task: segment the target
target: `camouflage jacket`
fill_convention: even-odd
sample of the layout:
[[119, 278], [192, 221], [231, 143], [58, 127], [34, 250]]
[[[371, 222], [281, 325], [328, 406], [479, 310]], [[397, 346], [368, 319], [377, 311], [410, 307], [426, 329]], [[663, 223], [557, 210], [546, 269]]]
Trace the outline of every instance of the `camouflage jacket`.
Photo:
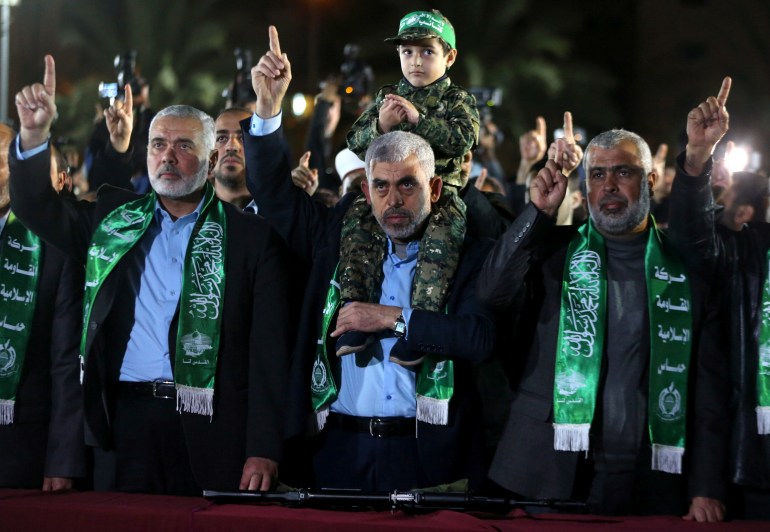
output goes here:
[[367, 149], [373, 139], [382, 134], [378, 126], [379, 110], [386, 94], [394, 93], [407, 99], [419, 110], [420, 118], [416, 125], [406, 122], [399, 124], [396, 129], [411, 132], [421, 136], [429, 142], [434, 151], [436, 159], [436, 175], [440, 176], [445, 183], [458, 187], [463, 186], [460, 175], [463, 156], [478, 142], [479, 126], [479, 117], [474, 96], [457, 85], [453, 85], [447, 76], [428, 86], [417, 88], [403, 78], [398, 85], [386, 85], [378, 91], [375, 102], [356, 120], [347, 136], [348, 148], [363, 159]]

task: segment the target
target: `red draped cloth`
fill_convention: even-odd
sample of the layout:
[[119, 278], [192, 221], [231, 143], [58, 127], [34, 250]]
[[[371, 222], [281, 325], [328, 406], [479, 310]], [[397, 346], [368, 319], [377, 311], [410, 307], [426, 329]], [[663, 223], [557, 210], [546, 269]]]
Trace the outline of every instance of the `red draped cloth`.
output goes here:
[[506, 516], [469, 514], [452, 511], [438, 511], [425, 514], [412, 514], [401, 511], [336, 511], [305, 508], [290, 508], [278, 505], [255, 505], [215, 504], [202, 498], [96, 492], [43, 493], [39, 491], [0, 489], [0, 531], [60, 531], [109, 530], [113, 532], [161, 531], [198, 532], [273, 530], [349, 532], [398, 530], [451, 532], [455, 530], [556, 532], [578, 530], [589, 531], [610, 529], [659, 532], [677, 530], [698, 531], [751, 531], [770, 530], [770, 523], [741, 521], [706, 525], [685, 521], [677, 517], [609, 517], [553, 514], [529, 515], [520, 510], [514, 510]]

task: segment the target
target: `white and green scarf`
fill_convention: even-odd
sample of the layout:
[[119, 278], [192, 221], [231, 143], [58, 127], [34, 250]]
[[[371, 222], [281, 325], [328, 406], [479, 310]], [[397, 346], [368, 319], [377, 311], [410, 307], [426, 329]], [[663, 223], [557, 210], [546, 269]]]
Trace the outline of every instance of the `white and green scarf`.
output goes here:
[[30, 335], [36, 304], [41, 254], [41, 244], [39, 238], [23, 226], [10, 212], [3, 232], [0, 256], [0, 317], [0, 426], [13, 423], [15, 402]]
[[[569, 245], [562, 287], [560, 322], [556, 359], [554, 392], [554, 449], [570, 451], [587, 451], [589, 447], [589, 433], [597, 399], [606, 331], [606, 292], [607, 276], [604, 239], [590, 221], [581, 227]], [[665, 248], [652, 216], [645, 256], [645, 267], [650, 333], [650, 351], [648, 426], [652, 449], [652, 469], [673, 473], [681, 473], [685, 443], [688, 377], [692, 340], [691, 293], [689, 279], [679, 258]]]
[[[340, 306], [340, 286], [338, 280], [339, 264], [335, 270], [328, 289], [321, 320], [322, 321], [321, 334], [317, 344], [311, 379], [311, 397], [317, 430], [323, 430], [331, 404], [337, 399], [338, 387], [334, 380], [327, 354], [326, 343], [328, 332]], [[449, 402], [454, 392], [454, 379], [453, 362], [448, 359], [426, 355], [420, 366], [416, 379], [416, 416], [419, 421], [445, 426], [448, 422]]]
[[[770, 435], [770, 276], [766, 267], [761, 300], [761, 316], [757, 376], [757, 404], [756, 408], [758, 435]], [[770, 249], [766, 257], [766, 265], [770, 265]]]
[[[185, 254], [179, 321], [177, 332], [174, 373], [177, 391], [177, 409], [181, 411], [212, 416], [214, 387], [225, 291], [225, 259], [227, 247], [226, 215], [222, 203], [215, 195], [212, 187], [207, 182], [201, 213], [196, 222]], [[84, 300], [84, 324], [81, 345], [81, 367], [85, 367], [87, 331], [93, 304], [104, 281], [119, 262], [142, 237], [152, 221], [157, 198], [154, 192], [118, 207], [104, 218], [94, 233], [88, 251]]]

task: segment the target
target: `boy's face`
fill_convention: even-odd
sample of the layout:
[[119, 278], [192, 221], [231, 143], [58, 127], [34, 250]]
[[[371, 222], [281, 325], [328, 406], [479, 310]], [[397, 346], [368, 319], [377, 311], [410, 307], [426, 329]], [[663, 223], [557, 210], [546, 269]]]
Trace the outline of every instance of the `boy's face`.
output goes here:
[[445, 74], [446, 70], [454, 63], [457, 53], [457, 49], [452, 49], [445, 55], [440, 41], [436, 38], [428, 38], [421, 40], [403, 43], [398, 46], [398, 51], [403, 75], [414, 87], [424, 87], [434, 82]]

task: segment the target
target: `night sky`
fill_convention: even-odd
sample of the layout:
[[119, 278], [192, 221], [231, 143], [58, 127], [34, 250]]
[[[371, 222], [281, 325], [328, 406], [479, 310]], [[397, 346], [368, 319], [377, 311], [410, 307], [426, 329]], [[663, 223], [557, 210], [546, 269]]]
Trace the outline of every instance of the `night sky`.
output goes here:
[[[382, 40], [396, 33], [400, 16], [417, 9], [440, 8], [456, 28], [459, 56], [450, 76], [458, 85], [502, 87], [503, 104], [492, 113], [507, 137], [499, 156], [512, 173], [518, 160], [516, 139], [543, 114], [550, 130], [560, 127], [563, 111], [572, 110], [576, 124], [586, 128], [589, 136], [612, 126], [635, 130], [647, 139], [654, 151], [659, 141], [671, 144], [671, 157], [676, 155], [688, 110], [710, 95], [716, 95], [723, 75], [733, 75], [734, 83], [728, 107], [731, 114], [731, 138], [770, 155], [765, 135], [770, 127], [770, 2], [759, 0], [629, 0], [576, 2], [564, 0], [528, 0], [407, 2], [392, 0], [292, 0], [251, 2], [203, 0], [23, 0], [11, 13], [10, 115], [15, 118], [12, 97], [21, 86], [41, 79], [43, 54], [52, 53], [58, 61], [60, 133], [84, 142], [92, 119], [98, 81], [113, 81], [113, 55], [131, 48], [139, 50], [139, 66], [153, 87], [152, 102], [155, 109], [171, 103], [193, 103], [215, 114], [223, 103], [219, 95], [235, 72], [234, 47], [253, 49], [255, 63], [267, 47], [267, 24], [278, 26], [283, 48], [292, 61], [294, 78], [289, 92], [318, 93], [318, 82], [341, 67], [345, 43], [357, 43], [376, 74], [375, 86], [398, 81], [400, 74], [396, 52]], [[296, 154], [300, 152], [306, 121], [287, 121]]]

